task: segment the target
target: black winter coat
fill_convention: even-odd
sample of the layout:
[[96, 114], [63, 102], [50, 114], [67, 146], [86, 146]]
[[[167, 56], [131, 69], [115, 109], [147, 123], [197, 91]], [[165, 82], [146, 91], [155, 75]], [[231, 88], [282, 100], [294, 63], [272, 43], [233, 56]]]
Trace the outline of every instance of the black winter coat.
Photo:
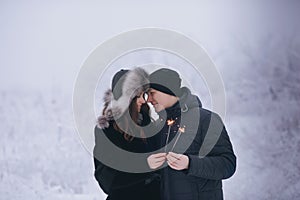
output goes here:
[[[183, 88], [183, 94], [178, 102], [170, 108], [166, 109], [167, 119], [175, 120], [175, 124], [171, 128], [167, 152], [171, 150], [176, 140], [178, 128], [185, 126], [185, 132], [181, 134], [172, 152], [186, 154], [189, 158], [189, 166], [187, 170], [178, 171], [173, 169], [168, 166], [160, 170], [161, 174], [161, 192], [163, 200], [223, 200], [222, 184], [222, 180], [230, 177], [234, 174], [236, 167], [236, 160], [230, 140], [226, 130], [220, 118], [216, 114], [202, 108], [200, 100], [195, 96], [190, 93], [189, 89]], [[161, 131], [157, 134], [156, 139], [159, 148], [165, 146], [169, 126], [165, 124]], [[160, 122], [165, 123], [166, 119], [160, 119], [156, 126], [158, 126]], [[160, 117], [163, 114], [159, 113]]]
[[[138, 153], [147, 152], [147, 143], [139, 138], [135, 138], [130, 142], [126, 141], [121, 133], [117, 132], [113, 127], [110, 121], [110, 126], [103, 130], [96, 127], [95, 130], [95, 137], [94, 158], [95, 170], [94, 175], [100, 186], [103, 191], [108, 195], [107, 200], [123, 200], [127, 199], [134, 200], [149, 200], [160, 199], [160, 190], [159, 175], [153, 172], [143, 173], [133, 173], [125, 172], [117, 170], [105, 165], [96, 158], [104, 153], [109, 156], [110, 152], [103, 152], [103, 137], [106, 137], [113, 143], [117, 146], [125, 150]], [[144, 160], [146, 166], [146, 160]]]

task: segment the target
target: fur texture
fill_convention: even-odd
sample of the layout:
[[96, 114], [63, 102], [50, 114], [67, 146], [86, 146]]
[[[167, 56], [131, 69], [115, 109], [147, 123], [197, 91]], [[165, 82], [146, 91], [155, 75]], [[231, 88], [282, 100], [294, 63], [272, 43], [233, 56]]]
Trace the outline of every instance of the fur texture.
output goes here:
[[103, 99], [104, 101], [104, 107], [108, 107], [107, 108], [103, 114], [103, 115], [98, 118], [98, 127], [104, 129], [102, 128], [107, 128], [109, 125], [109, 121], [114, 120], [116, 120], [120, 118], [128, 108], [133, 98], [142, 92], [147, 90], [149, 86], [149, 75], [144, 69], [140, 68], [135, 68], [124, 75], [125, 77], [124, 84], [123, 82], [122, 89], [122, 95], [118, 100], [114, 99], [113, 94], [111, 89], [110, 89], [106, 91]]

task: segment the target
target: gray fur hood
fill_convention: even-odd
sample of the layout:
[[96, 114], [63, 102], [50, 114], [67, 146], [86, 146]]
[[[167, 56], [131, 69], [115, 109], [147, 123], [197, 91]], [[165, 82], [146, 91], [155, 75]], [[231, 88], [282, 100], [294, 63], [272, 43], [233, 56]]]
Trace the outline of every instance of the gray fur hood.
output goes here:
[[138, 67], [131, 70], [124, 75], [125, 77], [124, 82], [122, 86], [122, 94], [120, 98], [116, 99], [115, 100], [111, 89], [107, 90], [104, 95], [103, 102], [104, 100], [104, 108], [107, 107], [105, 111], [102, 116], [98, 117], [98, 121], [97, 126], [102, 129], [107, 128], [109, 125], [109, 121], [116, 120], [120, 118], [128, 108], [133, 98], [142, 92], [147, 90], [149, 87], [149, 74], [143, 69]]

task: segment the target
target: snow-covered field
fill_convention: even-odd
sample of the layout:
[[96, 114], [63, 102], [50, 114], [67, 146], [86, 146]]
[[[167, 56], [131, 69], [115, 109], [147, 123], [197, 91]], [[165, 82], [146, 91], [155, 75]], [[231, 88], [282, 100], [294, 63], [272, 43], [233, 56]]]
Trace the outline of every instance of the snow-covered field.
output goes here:
[[0, 108], [1, 112], [0, 116], [1, 122], [1, 138], [0, 168], [0, 189], [1, 199], [98, 199], [101, 195], [99, 190], [93, 178], [93, 163], [89, 154], [81, 145], [73, 124], [70, 96], [64, 96], [58, 93], [53, 94], [46, 92], [37, 91], [33, 92], [23, 92], [1, 91], [1, 104]]

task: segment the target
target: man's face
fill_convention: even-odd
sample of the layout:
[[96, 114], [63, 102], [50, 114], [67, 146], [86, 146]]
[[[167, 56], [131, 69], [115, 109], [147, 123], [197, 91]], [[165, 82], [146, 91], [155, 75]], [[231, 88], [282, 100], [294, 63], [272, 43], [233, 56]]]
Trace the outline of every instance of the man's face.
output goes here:
[[159, 112], [171, 106], [170, 103], [170, 97], [172, 96], [167, 94], [154, 89], [150, 89], [148, 93], [149, 95], [147, 101], [148, 102], [150, 102], [153, 106], [156, 112]]

